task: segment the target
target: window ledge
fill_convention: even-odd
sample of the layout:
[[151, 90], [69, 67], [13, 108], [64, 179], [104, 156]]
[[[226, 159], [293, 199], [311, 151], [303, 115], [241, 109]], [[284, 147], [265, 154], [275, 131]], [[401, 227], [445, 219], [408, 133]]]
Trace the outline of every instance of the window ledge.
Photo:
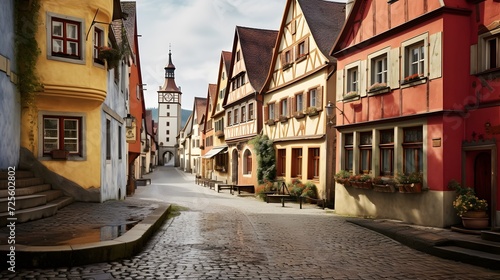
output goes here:
[[390, 91], [390, 88], [388, 87], [383, 87], [379, 88], [376, 88], [368, 91], [368, 96], [378, 95], [381, 94], [386, 93]]
[[307, 58], [308, 54], [303, 54], [303, 55], [299, 57], [295, 60], [297, 63], [303, 61]]
[[292, 67], [293, 63], [291, 63], [291, 62], [286, 64], [281, 68], [283, 68], [283, 72], [284, 71]]
[[401, 80], [399, 85], [407, 87], [417, 85], [426, 83], [426, 82], [428, 78], [425, 76], [421, 77], [418, 77], [413, 79], [407, 80]]
[[482, 76], [500, 72], [500, 67], [498, 68], [494, 68], [485, 70], [481, 72], [479, 72], [473, 75], [476, 76]]

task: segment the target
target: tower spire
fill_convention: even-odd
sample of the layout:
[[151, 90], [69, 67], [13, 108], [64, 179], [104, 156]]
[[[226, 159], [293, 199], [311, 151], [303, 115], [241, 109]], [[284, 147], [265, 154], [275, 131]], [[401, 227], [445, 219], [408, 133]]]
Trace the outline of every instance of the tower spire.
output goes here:
[[167, 66], [165, 66], [165, 81], [163, 86], [161, 90], [163, 91], [176, 92], [180, 92], [180, 91], [175, 82], [175, 69], [176, 69], [173, 63], [172, 62], [172, 57], [171, 46], [169, 43], [169, 58]]

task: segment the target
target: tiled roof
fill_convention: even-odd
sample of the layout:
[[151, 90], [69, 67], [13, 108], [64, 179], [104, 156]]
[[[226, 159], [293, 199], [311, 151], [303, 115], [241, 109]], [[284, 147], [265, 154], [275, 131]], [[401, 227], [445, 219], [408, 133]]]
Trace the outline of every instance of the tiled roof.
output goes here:
[[244, 60], [249, 81], [256, 90], [260, 90], [265, 82], [271, 61], [273, 50], [277, 37], [278, 31], [259, 29], [237, 26], [236, 30], [241, 46], [242, 55]]
[[345, 3], [332, 2], [321, 0], [297, 0], [304, 14], [307, 23], [311, 31], [313, 37], [319, 48], [324, 55], [330, 58], [331, 61], [335, 59], [330, 55], [330, 51], [337, 37], [342, 29], [345, 19]]
[[227, 51], [222, 51], [222, 55], [224, 63], [225, 69], [226, 67], [226, 71], [229, 71], [230, 67], [231, 67], [231, 63], [232, 53]]
[[207, 104], [207, 98], [195, 97], [194, 102], [195, 109], [196, 111], [197, 123], [200, 124], [205, 113]]
[[[213, 108], [216, 107], [218, 95], [217, 90], [217, 84], [209, 84], [208, 91], [208, 96], [211, 100], [211, 105], [212, 103]], [[209, 107], [209, 105], [210, 103], [207, 103], [207, 107]], [[207, 113], [208, 111], [210, 108], [207, 108]], [[213, 111], [213, 109], [210, 115], [210, 117]], [[208, 118], [208, 113], [206, 117]]]
[[134, 1], [123, 1], [122, 3], [121, 1], [122, 12], [126, 14], [125, 17], [127, 19], [123, 19], [123, 23], [127, 34], [127, 38], [130, 45], [131, 50], [134, 51], [135, 49], [135, 40], [134, 40], [136, 25], [136, 2]]

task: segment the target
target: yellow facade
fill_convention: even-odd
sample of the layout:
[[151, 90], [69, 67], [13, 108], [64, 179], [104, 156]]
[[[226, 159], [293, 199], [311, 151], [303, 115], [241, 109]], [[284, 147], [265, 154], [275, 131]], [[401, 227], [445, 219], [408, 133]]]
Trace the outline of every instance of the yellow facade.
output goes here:
[[[113, 0], [62, 1], [52, 0], [41, 0], [40, 19], [36, 38], [41, 52], [37, 64], [37, 73], [44, 88], [36, 97], [36, 114], [31, 114], [27, 108], [23, 108], [21, 145], [28, 148], [46, 166], [51, 170], [71, 180], [85, 188], [100, 187], [101, 181], [101, 145], [102, 137], [101, 118], [102, 110], [101, 106], [106, 97], [107, 87], [107, 67], [95, 63], [93, 57], [93, 32], [96, 27], [103, 31], [103, 45], [107, 47], [108, 31], [108, 25], [102, 23], [112, 23]], [[83, 151], [81, 156], [64, 160], [54, 160], [43, 155], [42, 149], [43, 143], [43, 114], [48, 115], [76, 115], [82, 118], [81, 146]], [[50, 33], [52, 29], [50, 16], [72, 20], [77, 20], [80, 24], [79, 38], [81, 59], [77, 60], [51, 58]], [[95, 15], [95, 21], [100, 23], [92, 23]]]

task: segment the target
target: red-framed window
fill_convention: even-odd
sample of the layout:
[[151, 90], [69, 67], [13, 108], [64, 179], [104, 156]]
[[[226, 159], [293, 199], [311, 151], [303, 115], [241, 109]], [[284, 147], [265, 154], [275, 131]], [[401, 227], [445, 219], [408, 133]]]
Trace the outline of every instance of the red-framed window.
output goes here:
[[94, 62], [99, 64], [104, 65], [104, 60], [99, 58], [99, 53], [100, 49], [104, 46], [104, 31], [100, 29], [95, 27], [94, 30], [93, 50], [93, 56]]
[[309, 160], [308, 161], [308, 179], [319, 179], [320, 169], [320, 149], [318, 148], [309, 148], [308, 153]]
[[72, 155], [82, 155], [82, 117], [60, 116], [43, 116], [43, 155], [50, 155], [51, 151], [56, 150], [67, 150]]
[[52, 56], [64, 57], [74, 59], [81, 59], [81, 24], [80, 22], [64, 19], [53, 17], [51, 20], [51, 50]]
[[278, 155], [277, 158], [277, 176], [285, 176], [286, 170], [286, 149], [278, 149], [277, 151]]
[[292, 148], [292, 164], [291, 177], [301, 177], [302, 175], [302, 159], [303, 161], [302, 152], [302, 148]]
[[380, 176], [394, 176], [394, 132], [393, 128], [388, 130], [380, 130], [380, 140], [379, 144], [380, 154]]
[[252, 155], [250, 150], [246, 150], [244, 153], [244, 170], [243, 168], [244, 174], [251, 174], [252, 172]]

